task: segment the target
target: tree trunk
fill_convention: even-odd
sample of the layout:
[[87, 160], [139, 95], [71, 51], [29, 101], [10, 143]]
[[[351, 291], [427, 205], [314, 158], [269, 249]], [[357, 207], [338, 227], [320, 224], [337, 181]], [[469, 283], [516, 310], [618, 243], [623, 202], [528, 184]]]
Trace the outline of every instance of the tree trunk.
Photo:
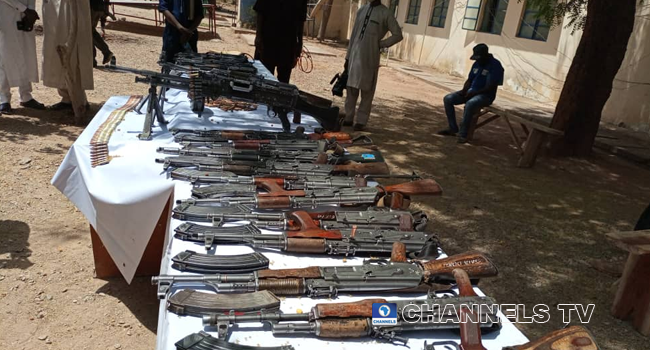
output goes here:
[[326, 0], [326, 1], [323, 6], [323, 13], [321, 22], [319, 30], [318, 39], [319, 41], [323, 41], [325, 37], [327, 26], [331, 12], [332, 7], [333, 3], [333, 0]]
[[586, 156], [590, 154], [597, 134], [603, 108], [611, 93], [614, 79], [625, 57], [628, 42], [633, 30], [637, 0], [588, 0], [587, 15], [584, 31], [561, 93], [552, 122], [551, 127], [565, 131], [565, 136], [554, 144], [552, 149], [555, 154], [573, 156]]

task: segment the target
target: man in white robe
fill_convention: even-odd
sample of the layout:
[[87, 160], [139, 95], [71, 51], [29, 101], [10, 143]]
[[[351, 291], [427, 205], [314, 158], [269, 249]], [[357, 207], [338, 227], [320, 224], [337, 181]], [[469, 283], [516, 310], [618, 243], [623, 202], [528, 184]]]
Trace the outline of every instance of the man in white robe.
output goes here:
[[[403, 39], [402, 31], [392, 12], [378, 0], [374, 0], [358, 9], [356, 18], [350, 39], [346, 59], [346, 70], [348, 71], [347, 92], [345, 107], [346, 116], [343, 125], [354, 125], [355, 130], [363, 130], [369, 119], [376, 86], [380, 61], [380, 50], [394, 45]], [[358, 110], [354, 111], [360, 94], [361, 98]], [[383, 39], [389, 30], [392, 36]]]
[[[76, 97], [78, 105], [87, 106], [87, 99], [84, 90], [93, 90], [93, 48], [90, 5], [89, 1], [75, 0], [43, 0], [42, 12], [43, 16], [43, 85], [50, 87], [57, 88], [62, 101], [49, 107], [53, 110], [72, 109], [72, 99]], [[69, 70], [63, 67], [60, 56], [57, 51], [58, 47], [64, 48], [69, 60]], [[73, 87], [67, 86], [74, 83]]]
[[[35, 10], [35, 0], [0, 0], [0, 114], [4, 113], [8, 114], [12, 112], [11, 103], [11, 87], [17, 87], [20, 95], [20, 105], [27, 108], [44, 109], [42, 104], [33, 99], [31, 82], [38, 82], [38, 71], [35, 40], [35, 34], [33, 30], [34, 23], [39, 17]], [[20, 31], [19, 25], [25, 30]]]

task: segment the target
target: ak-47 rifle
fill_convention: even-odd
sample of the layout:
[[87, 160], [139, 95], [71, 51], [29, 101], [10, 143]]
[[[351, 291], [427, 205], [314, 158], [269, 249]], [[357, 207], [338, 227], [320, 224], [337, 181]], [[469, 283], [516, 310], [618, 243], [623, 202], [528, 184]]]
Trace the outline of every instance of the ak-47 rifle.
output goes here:
[[288, 162], [297, 162], [317, 164], [345, 164], [350, 162], [367, 163], [383, 162], [384, 159], [380, 151], [371, 151], [360, 154], [338, 154], [334, 153], [330, 154], [323, 152], [287, 150], [276, 150], [272, 149], [266, 150], [239, 150], [227, 148], [187, 148], [165, 147], [160, 147], [156, 150], [160, 153], [191, 157], [206, 157], [236, 161], [251, 161], [256, 162], [274, 160]]
[[201, 284], [211, 287], [219, 293], [241, 293], [267, 290], [279, 296], [335, 297], [340, 293], [365, 293], [428, 292], [438, 290], [448, 290], [453, 284], [452, 270], [456, 268], [464, 268], [473, 279], [496, 276], [498, 271], [496, 267], [487, 256], [480, 253], [465, 253], [442, 259], [425, 262], [419, 261], [406, 261], [406, 255], [402, 245], [396, 244], [391, 256], [393, 260], [373, 259], [364, 261], [362, 265], [352, 265], [320, 267], [315, 266], [303, 268], [270, 270], [262, 270], [247, 274], [219, 274], [207, 276], [175, 276], [163, 275], [152, 278], [152, 283], [158, 285], [158, 296], [163, 299], [173, 284]]
[[[469, 296], [437, 296], [433, 295], [427, 299], [409, 300], [368, 299], [347, 303], [325, 303], [314, 306], [309, 313], [289, 314], [276, 310], [261, 310], [256, 313], [217, 312], [203, 317], [203, 323], [207, 326], [218, 326], [220, 338], [227, 338], [227, 328], [233, 324], [257, 322], [270, 323], [273, 335], [312, 335], [325, 338], [358, 338], [371, 337], [390, 342], [400, 342], [406, 345], [408, 340], [399, 334], [416, 331], [457, 330], [462, 327], [463, 315], [456, 312], [460, 309], [471, 308], [478, 312], [476, 326], [479, 332], [492, 332], [501, 328], [495, 301], [489, 297]], [[396, 303], [396, 324], [372, 324], [373, 306], [377, 303]]]
[[206, 130], [184, 129], [171, 129], [176, 142], [190, 141], [203, 142], [220, 142], [239, 141], [253, 143], [269, 143], [282, 140], [286, 141], [295, 140], [315, 141], [322, 140], [330, 140], [334, 139], [339, 143], [352, 142], [357, 139], [362, 140], [367, 143], [367, 137], [353, 138], [350, 134], [342, 132], [328, 132], [323, 129], [317, 129], [312, 133], [304, 133], [304, 127], [297, 127], [295, 132], [277, 132], [246, 130]]
[[[180, 220], [213, 223], [209, 230], [203, 228], [207, 226], [196, 227], [191, 224], [178, 234], [194, 236], [206, 231], [211, 234], [217, 235], [221, 232], [230, 232], [222, 227], [217, 227], [225, 223], [230, 223], [242, 221], [248, 221], [256, 227], [272, 230], [293, 231], [302, 229], [301, 223], [291, 219], [291, 213], [283, 212], [271, 212], [257, 213], [251, 208], [241, 205], [226, 207], [219, 207], [180, 205], [173, 209], [172, 214], [173, 218]], [[355, 227], [364, 227], [405, 231], [423, 231], [428, 222], [427, 216], [421, 211], [414, 212], [399, 210], [390, 210], [386, 208], [370, 207], [366, 210], [360, 211], [342, 211], [308, 212], [312, 224], [327, 230], [334, 229], [346, 229]], [[243, 232], [249, 232], [242, 228]]]
[[[259, 76], [252, 76], [245, 79], [226, 70], [197, 71], [189, 73], [189, 77], [184, 77], [111, 65], [105, 67], [105, 69], [136, 74], [142, 77], [136, 77], [136, 82], [149, 84], [155, 94], [156, 87], [172, 88], [188, 92], [193, 112], [200, 114], [204, 111], [206, 97], [213, 98], [223, 97], [248, 102], [267, 105], [269, 109], [278, 108], [297, 111], [303, 114], [313, 116], [326, 130], [340, 131], [339, 107], [324, 108], [310, 103], [304, 99], [300, 91], [295, 85], [269, 80]], [[155, 104], [147, 115], [142, 135], [150, 137], [154, 113], [161, 123], [162, 111], [156, 110]], [[157, 103], [157, 98], [152, 98], [149, 103]]]
[[350, 206], [375, 205], [382, 201], [384, 206], [396, 209], [407, 209], [410, 203], [410, 196], [419, 195], [442, 195], [442, 189], [433, 179], [425, 179], [389, 186], [364, 187], [350, 188], [339, 188], [323, 190], [296, 190], [255, 194], [251, 196], [236, 196], [230, 197], [228, 193], [218, 198], [191, 199], [176, 201], [181, 205], [218, 205], [222, 206], [243, 205], [250, 205], [260, 209], [309, 208], [315, 208], [319, 206], [333, 204]]
[[351, 140], [345, 141], [338, 141], [334, 138], [327, 140], [305, 140], [301, 139], [285, 140], [239, 140], [217, 141], [184, 141], [180, 139], [178, 141], [183, 149], [201, 147], [213, 149], [222, 149], [220, 148], [243, 150], [277, 150], [300, 151], [307, 151], [324, 152], [332, 149], [336, 154], [341, 154], [346, 150], [342, 147], [355, 147], [357, 146], [368, 149], [375, 149], [372, 140], [366, 136], [360, 136]]
[[210, 157], [175, 156], [156, 159], [156, 162], [163, 164], [163, 169], [189, 167], [204, 171], [230, 172], [239, 175], [244, 175], [248, 176], [253, 175], [302, 175], [325, 176], [339, 174], [347, 174], [348, 176], [361, 175], [384, 175], [390, 173], [386, 163], [381, 162], [369, 163], [348, 162], [348, 164], [336, 164], [338, 165], [291, 162], [284, 162], [272, 160], [268, 160], [263, 162], [245, 161], [235, 161]]
[[254, 248], [275, 249], [288, 252], [320, 254], [345, 255], [369, 254], [373, 255], [390, 254], [394, 243], [403, 243], [407, 255], [411, 258], [426, 259], [434, 259], [438, 257], [440, 244], [438, 238], [435, 234], [416, 231], [400, 231], [392, 229], [364, 228], [357, 227], [336, 229], [324, 229], [317, 226], [307, 212], [299, 211], [290, 213], [289, 218], [300, 223], [300, 230], [286, 232], [279, 234], [263, 234], [256, 226], [252, 225], [229, 227], [215, 227], [184, 223], [175, 229], [175, 238], [188, 241], [203, 243], [206, 249], [211, 249], [213, 245], [228, 244], [245, 244]]
[[295, 350], [293, 346], [289, 345], [285, 345], [274, 347], [267, 347], [243, 345], [229, 342], [213, 337], [205, 332], [201, 331], [198, 333], [194, 333], [187, 336], [174, 344], [177, 350]]

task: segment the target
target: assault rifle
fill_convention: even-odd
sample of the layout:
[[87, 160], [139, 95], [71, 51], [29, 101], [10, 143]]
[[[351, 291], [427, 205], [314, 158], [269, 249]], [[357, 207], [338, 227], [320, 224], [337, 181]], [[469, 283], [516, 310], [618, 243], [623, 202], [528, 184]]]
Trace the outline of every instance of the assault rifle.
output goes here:
[[396, 209], [407, 209], [410, 203], [410, 195], [442, 195], [442, 188], [433, 179], [425, 179], [388, 186], [345, 188], [340, 188], [321, 190], [300, 190], [284, 191], [280, 193], [256, 194], [252, 196], [235, 196], [231, 197], [226, 194], [218, 198], [190, 199], [177, 201], [177, 204], [206, 205], [218, 204], [222, 206], [241, 205], [251, 205], [261, 209], [303, 208], [308, 207], [315, 208], [319, 206], [333, 204], [350, 206], [373, 205], [383, 200], [384, 206]]
[[285, 345], [274, 347], [248, 346], [229, 342], [213, 337], [207, 333], [201, 331], [198, 333], [194, 333], [187, 336], [174, 344], [177, 350], [295, 350], [293, 346], [289, 345]]
[[265, 79], [259, 76], [244, 79], [224, 70], [199, 71], [190, 73], [188, 78], [179, 76], [110, 65], [104, 68], [109, 70], [133, 73], [141, 76], [136, 78], [136, 82], [150, 84], [149, 104], [141, 139], [150, 139], [154, 115], [160, 123], [165, 123], [156, 92], [157, 87], [171, 88], [189, 92], [193, 112], [200, 114], [204, 111], [206, 97], [213, 98], [224, 97], [241, 101], [267, 105], [269, 109], [278, 108], [297, 111], [315, 118], [325, 129], [335, 131], [340, 130], [339, 108], [335, 107], [324, 108], [310, 103], [305, 99], [298, 88], [294, 85]]
[[300, 139], [288, 140], [239, 140], [217, 141], [188, 141], [178, 140], [183, 148], [205, 147], [208, 148], [225, 148], [247, 150], [283, 150], [306, 151], [313, 151], [324, 152], [328, 150], [332, 150], [339, 155], [346, 150], [342, 147], [357, 146], [374, 149], [373, 141], [368, 136], [360, 136], [350, 140], [339, 141], [334, 138], [327, 140], [304, 140]]
[[311, 140], [311, 141], [335, 139], [339, 143], [352, 141], [356, 140], [350, 134], [341, 132], [327, 132], [322, 129], [316, 129], [314, 133], [306, 134], [303, 127], [297, 127], [295, 132], [276, 132], [245, 130], [218, 130], [170, 129], [175, 137], [175, 142], [192, 141], [217, 142], [242, 141], [261, 143], [283, 140]]
[[152, 278], [152, 284], [157, 284], [158, 298], [164, 298], [172, 285], [180, 283], [202, 284], [212, 288], [219, 293], [241, 293], [267, 290], [279, 296], [290, 296], [329, 297], [334, 298], [340, 293], [382, 293], [405, 292], [428, 292], [438, 290], [448, 290], [453, 284], [452, 270], [461, 266], [474, 279], [497, 276], [497, 268], [488, 257], [480, 253], [466, 253], [428, 262], [416, 261], [406, 261], [406, 252], [398, 249], [400, 244], [396, 244], [395, 251], [391, 254], [393, 261], [378, 259], [365, 260], [362, 265], [353, 265], [318, 267], [317, 266], [292, 269], [262, 270], [247, 274], [219, 274], [207, 276], [175, 276], [163, 275]]
[[373, 163], [362, 163], [350, 162], [347, 164], [336, 165], [293, 162], [284, 162], [272, 160], [268, 160], [263, 162], [245, 161], [235, 161], [210, 157], [175, 156], [177, 157], [156, 158], [156, 162], [163, 164], [163, 169], [188, 167], [195, 168], [202, 171], [209, 171], [230, 172], [239, 175], [302, 175], [325, 176], [339, 174], [347, 174], [348, 176], [373, 174], [371, 175], [381, 175], [388, 174], [389, 170], [386, 163], [377, 162]]
[[[428, 218], [424, 213], [395, 210], [384, 208], [371, 207], [363, 211], [341, 211], [313, 212], [307, 213], [311, 219], [310, 223], [326, 230], [357, 227], [368, 227], [407, 231], [423, 231], [427, 224]], [[214, 223], [208, 233], [218, 234], [234, 228], [217, 227], [224, 223], [229, 223], [241, 221], [250, 221], [255, 227], [273, 230], [300, 230], [302, 223], [290, 219], [291, 213], [279, 212], [254, 213], [252, 208], [241, 205], [226, 207], [194, 206], [186, 204], [177, 206], [172, 211], [173, 218], [180, 220]], [[201, 228], [194, 231], [194, 226], [190, 226], [180, 234], [194, 235], [200, 234]]]
[[289, 252], [340, 255], [373, 254], [390, 254], [394, 243], [404, 244], [406, 253], [410, 258], [429, 259], [435, 259], [439, 254], [438, 249], [440, 245], [437, 235], [416, 231], [399, 231], [391, 229], [363, 228], [354, 227], [345, 229], [322, 229], [315, 224], [307, 212], [298, 211], [292, 213], [288, 216], [293, 220], [300, 223], [300, 230], [285, 232], [281, 234], [264, 234], [256, 227], [252, 225], [229, 227], [214, 227], [185, 223], [175, 229], [175, 238], [188, 241], [203, 243], [206, 249], [210, 249], [214, 244], [245, 244], [254, 248], [273, 249]]
[[[269, 311], [263, 310], [256, 313], [214, 313], [203, 317], [204, 326], [218, 326], [220, 338], [226, 338], [228, 326], [235, 324], [263, 322], [270, 323], [273, 335], [313, 335], [324, 338], [358, 338], [371, 337], [390, 342], [402, 342], [405, 346], [409, 340], [399, 335], [403, 333], [416, 331], [457, 330], [462, 327], [463, 315], [458, 313], [459, 309], [470, 308], [478, 312], [476, 320], [479, 331], [488, 332], [499, 330], [501, 326], [495, 302], [492, 298], [475, 296], [434, 296], [427, 299], [407, 300], [366, 299], [357, 302], [316, 304], [309, 313], [289, 314], [274, 310]], [[373, 315], [373, 307], [374, 303], [396, 303], [397, 312], [395, 324], [373, 325], [371, 320]]]
[[384, 162], [382, 154], [378, 151], [365, 152], [361, 154], [330, 154], [323, 152], [287, 150], [240, 150], [225, 148], [188, 148], [160, 147], [156, 150], [161, 153], [181, 156], [198, 157], [207, 157], [237, 161], [252, 161], [256, 162], [272, 160], [300, 162], [318, 164], [345, 164], [349, 162], [365, 163], [374, 162]]

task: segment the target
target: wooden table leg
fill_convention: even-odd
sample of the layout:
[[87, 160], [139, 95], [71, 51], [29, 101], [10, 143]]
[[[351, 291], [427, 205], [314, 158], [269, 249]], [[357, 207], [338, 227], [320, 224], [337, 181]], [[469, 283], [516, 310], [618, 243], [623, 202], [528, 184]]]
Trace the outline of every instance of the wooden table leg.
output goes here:
[[[144, 252], [141, 260], [136, 272], [136, 276], [154, 276], [159, 274], [164, 248], [164, 241], [168, 230], [168, 226], [170, 218], [170, 213], [173, 197], [170, 197], [156, 225], [153, 233]], [[90, 230], [94, 260], [96, 277], [101, 279], [121, 276], [121, 274], [102, 242], [94, 227], [90, 226]]]
[[518, 167], [526, 168], [531, 167], [534, 165], [537, 156], [546, 138], [546, 134], [536, 129], [533, 129], [528, 138], [525, 145], [522, 156], [520, 158], [518, 163]]
[[507, 116], [505, 115], [504, 114], [503, 118], [505, 121], [506, 125], [508, 128], [511, 136], [516, 146], [520, 153], [521, 154], [525, 153], [522, 149], [521, 144], [515, 131]]
[[650, 336], [650, 254], [642, 255], [630, 253], [621, 280], [611, 311], [614, 317], [621, 319], [625, 319], [632, 315], [633, 318], [633, 325], [640, 333], [646, 336]]

